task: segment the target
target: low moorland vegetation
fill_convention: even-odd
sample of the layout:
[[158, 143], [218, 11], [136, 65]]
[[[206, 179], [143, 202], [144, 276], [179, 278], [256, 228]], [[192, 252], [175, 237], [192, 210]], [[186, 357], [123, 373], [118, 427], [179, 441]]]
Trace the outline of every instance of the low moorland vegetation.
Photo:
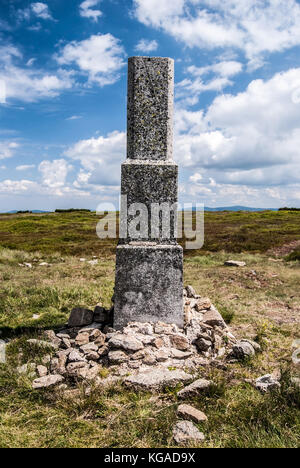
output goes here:
[[[114, 252], [116, 241], [100, 241], [95, 235], [97, 215], [85, 212], [38, 214], [0, 215], [0, 339], [9, 339], [6, 364], [0, 364], [0, 447], [173, 447], [172, 428], [179, 403], [175, 392], [170, 389], [155, 395], [146, 393], [135, 393], [116, 384], [105, 389], [92, 388], [88, 391], [82, 383], [67, 392], [60, 390], [33, 391], [31, 387], [32, 376], [16, 373], [16, 367], [28, 362], [42, 359], [41, 350], [27, 345], [27, 338], [37, 337], [45, 329], [58, 327], [65, 323], [72, 308], [76, 306], [94, 307], [98, 302], [110, 307], [114, 284]], [[188, 402], [206, 413], [209, 421], [198, 426], [205, 434], [206, 440], [200, 447], [300, 447], [300, 391], [290, 378], [299, 375], [299, 368], [292, 364], [293, 345], [300, 337], [300, 314], [299, 285], [300, 275], [299, 252], [295, 246], [300, 239], [300, 213], [283, 211], [279, 213], [206, 213], [206, 242], [203, 249], [185, 253], [185, 284], [191, 284], [199, 294], [210, 297], [238, 338], [251, 338], [260, 343], [264, 351], [248, 362], [228, 365], [225, 369], [205, 368], [199, 370], [199, 376], [213, 379], [215, 385], [209, 393]], [[273, 371], [282, 372], [281, 389], [264, 396], [251, 385], [251, 381]], [[232, 269], [224, 266], [224, 261], [232, 258], [246, 262], [247, 267]], [[90, 260], [97, 255], [98, 265], [80, 261], [80, 256]], [[50, 265], [40, 266], [43, 261]]]

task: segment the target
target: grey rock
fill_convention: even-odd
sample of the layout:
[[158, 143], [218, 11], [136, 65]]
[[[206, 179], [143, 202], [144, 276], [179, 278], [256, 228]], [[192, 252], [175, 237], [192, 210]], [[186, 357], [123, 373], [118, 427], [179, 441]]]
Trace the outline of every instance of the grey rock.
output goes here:
[[52, 348], [53, 350], [57, 350], [58, 348], [58, 346], [56, 344], [49, 342], [41, 340], [35, 339], [31, 339], [27, 340], [27, 343], [38, 346], [42, 348]]
[[32, 378], [36, 377], [36, 371], [37, 365], [34, 363], [28, 363], [21, 366], [17, 367], [17, 372], [21, 375], [26, 375], [30, 378]]
[[192, 422], [188, 421], [178, 421], [174, 427], [173, 432], [173, 437], [175, 441], [178, 445], [183, 445], [187, 444], [191, 442], [204, 442], [205, 438], [204, 434], [198, 430], [198, 429]]
[[243, 339], [239, 341], [248, 343], [252, 346], [256, 353], [260, 353], [262, 350], [261, 346], [258, 343], [251, 340], [245, 339]]
[[98, 345], [92, 342], [90, 343], [89, 343], [80, 347], [80, 350], [85, 354], [86, 354], [92, 351], [93, 352], [97, 352], [99, 347], [98, 346]]
[[209, 298], [199, 298], [201, 299], [197, 299], [195, 307], [198, 312], [205, 310], [209, 310], [211, 308], [212, 304]]
[[58, 338], [53, 330], [46, 330], [45, 332], [44, 330], [44, 335], [49, 341], [55, 345], [59, 346], [61, 342], [62, 341]]
[[79, 353], [79, 352], [74, 349], [69, 355], [68, 358], [69, 362], [84, 362], [86, 361], [84, 356]]
[[62, 341], [60, 347], [63, 349], [69, 349], [71, 346], [71, 340], [68, 338], [62, 338]]
[[51, 359], [51, 355], [46, 355], [42, 357], [41, 361], [43, 365], [46, 365], [50, 363]]
[[[174, 62], [167, 58], [156, 58], [134, 57], [129, 60], [128, 87], [128, 119], [127, 160], [122, 166], [121, 194], [123, 195], [120, 224], [122, 233], [117, 251], [115, 291], [114, 326], [119, 329], [134, 321], [145, 322], [156, 322], [161, 319], [166, 322], [183, 326], [182, 297], [183, 252], [176, 239], [177, 231], [177, 204], [178, 166], [172, 161], [173, 93], [173, 72]], [[134, 236], [131, 226], [135, 220], [135, 214], [128, 209], [136, 203], [143, 203], [148, 210], [145, 229], [141, 229], [140, 235]], [[156, 207], [159, 213], [163, 203], [170, 211], [169, 233], [162, 233], [162, 217], [158, 217], [158, 222], [151, 222]]]
[[75, 342], [77, 346], [82, 346], [88, 344], [90, 340], [89, 337], [89, 333], [87, 332], [80, 332], [76, 337]]
[[157, 362], [155, 354], [151, 352], [147, 352], [143, 361], [143, 364], [150, 366], [152, 366], [156, 364]]
[[246, 360], [244, 359], [250, 358], [255, 356], [255, 351], [252, 345], [248, 342], [243, 341], [239, 341], [236, 345], [234, 345], [232, 349], [232, 352], [229, 356], [241, 361]]
[[212, 341], [207, 339], [201, 338], [202, 337], [198, 338], [196, 342], [195, 343], [200, 352], [204, 352], [208, 351], [212, 346]]
[[280, 382], [273, 378], [272, 375], [268, 374], [257, 379], [255, 383], [256, 388], [262, 392], [263, 393], [269, 392], [278, 389], [280, 389], [281, 385]]
[[38, 366], [37, 367], [37, 373], [39, 377], [43, 377], [47, 376], [48, 372], [48, 371], [47, 367], [40, 365]]
[[71, 376], [83, 376], [83, 374], [82, 370], [83, 370], [87, 371], [89, 368], [89, 364], [88, 364], [84, 362], [76, 362], [68, 364], [66, 369], [68, 374]]
[[[177, 326], [173, 324], [164, 323], [159, 321], [155, 324], [154, 329], [155, 334], [162, 335], [171, 335], [175, 333], [178, 333], [179, 330]], [[162, 338], [164, 337], [159, 337]]]
[[71, 312], [68, 324], [69, 327], [79, 327], [89, 325], [93, 322], [93, 318], [94, 312], [91, 310], [83, 308], [74, 308]]
[[65, 333], [59, 333], [55, 336], [62, 340], [63, 339], [71, 340], [70, 339], [70, 335]]
[[245, 262], [230, 260], [224, 263], [225, 266], [232, 267], [245, 267], [246, 265], [246, 263]]
[[122, 351], [110, 351], [108, 354], [108, 358], [110, 363], [113, 364], [120, 364], [128, 361], [129, 357]]
[[213, 382], [203, 379], [198, 379], [177, 393], [177, 396], [182, 399], [190, 398], [198, 395], [205, 391], [206, 391], [211, 387], [212, 383]]
[[203, 320], [203, 324], [206, 324], [211, 326], [212, 327], [219, 327], [223, 329], [224, 329], [228, 328], [223, 318], [216, 308], [213, 306], [211, 306], [211, 309], [205, 313], [204, 312]]
[[149, 323], [132, 322], [131, 324], [130, 322], [127, 328], [135, 330], [135, 332], [140, 333], [138, 334], [150, 335], [150, 336], [154, 334], [153, 325]]
[[113, 348], [120, 348], [126, 350], [124, 351], [134, 352], [138, 351], [144, 348], [144, 345], [139, 341], [133, 337], [119, 333], [116, 333], [109, 341], [109, 346]]
[[96, 329], [95, 329], [90, 333], [89, 338], [89, 339], [91, 342], [95, 342], [97, 345], [102, 346], [105, 342], [106, 337], [105, 336], [100, 330]]
[[181, 351], [177, 349], [171, 349], [171, 356], [172, 358], [182, 360], [187, 359], [194, 354], [190, 351], [186, 351], [188, 352]]
[[187, 297], [190, 298], [194, 298], [196, 297], [196, 293], [194, 288], [190, 285], [189, 285], [185, 288], [187, 295]]
[[86, 371], [86, 373], [84, 377], [85, 378], [88, 380], [93, 381], [99, 378], [99, 374], [102, 367], [99, 365], [95, 365]]
[[127, 377], [124, 382], [126, 386], [132, 387], [136, 389], [147, 390], [157, 390], [161, 389], [165, 387], [172, 387], [177, 385], [178, 383], [192, 381], [192, 375], [188, 374], [181, 370], [176, 370], [172, 371], [165, 369], [157, 368], [142, 372], [141, 372], [136, 375]]
[[157, 351], [155, 351], [155, 357], [158, 363], [159, 362], [163, 362], [167, 361], [170, 355], [170, 350], [166, 348], [161, 348]]
[[143, 349], [131, 355], [130, 358], [133, 360], [140, 360], [145, 358], [146, 354], [145, 349]]
[[185, 420], [189, 420], [195, 422], [195, 423], [199, 423], [207, 421], [207, 416], [201, 411], [189, 405], [183, 404], [181, 404], [178, 408], [177, 413], [178, 417]]
[[42, 377], [37, 379], [33, 381], [32, 386], [33, 389], [37, 389], [48, 388], [56, 385], [62, 382], [63, 382], [64, 378], [60, 375], [50, 375], [48, 376]]
[[93, 318], [94, 322], [102, 324], [106, 324], [108, 322], [109, 318], [109, 314], [107, 310], [103, 307], [98, 305], [98, 306], [95, 307], [94, 312], [94, 316]]
[[103, 357], [107, 355], [109, 351], [109, 347], [108, 344], [105, 344], [105, 345], [99, 348], [98, 351], [99, 357]]
[[299, 388], [300, 390], [300, 378], [296, 377], [292, 377], [291, 380], [291, 381], [294, 386]]
[[100, 356], [99, 355], [98, 353], [94, 351], [91, 351], [85, 355], [85, 358], [89, 361], [98, 361]]
[[185, 336], [181, 335], [171, 335], [170, 338], [171, 345], [175, 348], [182, 351], [186, 351], [189, 347], [189, 342], [187, 338]]

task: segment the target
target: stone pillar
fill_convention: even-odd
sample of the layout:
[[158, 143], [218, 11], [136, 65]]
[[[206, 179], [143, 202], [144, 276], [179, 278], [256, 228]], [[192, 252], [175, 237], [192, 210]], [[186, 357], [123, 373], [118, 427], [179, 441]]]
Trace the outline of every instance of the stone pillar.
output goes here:
[[[173, 111], [174, 89], [174, 61], [168, 58], [131, 57], [129, 61], [128, 74], [128, 123], [127, 160], [122, 166], [121, 194], [123, 198], [120, 225], [123, 235], [117, 248], [115, 298], [114, 327], [118, 329], [133, 321], [174, 323], [183, 327], [183, 250], [177, 243], [178, 168], [172, 159], [173, 153]], [[133, 235], [130, 227], [136, 216], [135, 209], [137, 204], [143, 204], [148, 215], [143, 231], [139, 236]], [[164, 209], [169, 209], [169, 218], [164, 215]], [[159, 212], [158, 223], [153, 223], [154, 218]], [[167, 220], [170, 228], [165, 230]]]

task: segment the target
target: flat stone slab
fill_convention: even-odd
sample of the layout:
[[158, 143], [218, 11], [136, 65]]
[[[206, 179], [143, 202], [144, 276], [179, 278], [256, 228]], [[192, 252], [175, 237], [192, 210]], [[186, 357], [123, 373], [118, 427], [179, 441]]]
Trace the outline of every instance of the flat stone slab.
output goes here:
[[138, 340], [134, 337], [133, 336], [125, 335], [120, 333], [113, 336], [109, 341], [109, 343], [110, 347], [115, 348], [120, 348], [130, 352], [136, 352], [144, 348], [144, 345]]
[[207, 417], [203, 412], [189, 405], [183, 404], [182, 404], [178, 407], [177, 414], [181, 419], [188, 420], [195, 422], [195, 423], [206, 422], [208, 418]]
[[177, 396], [182, 399], [189, 398], [196, 396], [202, 392], [206, 391], [207, 390], [211, 387], [212, 383], [213, 382], [203, 379], [199, 379], [194, 382], [183, 389], [177, 393]]
[[183, 297], [182, 293], [183, 287], [183, 251], [181, 247], [176, 245], [161, 245], [151, 246], [138, 243], [134, 245], [120, 245], [117, 249], [115, 297], [114, 328], [119, 329], [134, 321], [155, 323], [159, 321], [176, 324], [179, 328], [183, 328]]
[[192, 375], [188, 374], [181, 370], [176, 370], [172, 371], [165, 369], [158, 368], [148, 371], [139, 373], [139, 374], [127, 377], [124, 381], [125, 385], [132, 387], [136, 389], [145, 390], [159, 390], [165, 387], [174, 387], [179, 383], [191, 381], [194, 377]]
[[204, 434], [198, 430], [198, 429], [192, 422], [188, 421], [178, 421], [175, 426], [173, 430], [173, 437], [175, 441], [178, 445], [184, 445], [191, 442], [204, 442], [205, 438]]
[[227, 326], [222, 316], [214, 306], [212, 305], [210, 309], [204, 313], [203, 319], [203, 323], [204, 323], [213, 327], [217, 326], [223, 329], [227, 328]]
[[224, 263], [225, 266], [232, 267], [245, 267], [247, 263], [240, 261], [229, 260]]
[[164, 245], [151, 246], [139, 244], [137, 245], [120, 245], [117, 249], [116, 278], [115, 289], [116, 294], [114, 320], [114, 328], [119, 329], [134, 321], [155, 323], [159, 321], [176, 324], [179, 328], [183, 328], [183, 298], [182, 294], [183, 284], [183, 269], [182, 264], [183, 254], [182, 247], [175, 245]]
[[64, 378], [60, 375], [50, 375], [48, 376], [42, 377], [34, 380], [32, 386], [33, 389], [39, 389], [51, 387], [55, 385], [64, 381]]

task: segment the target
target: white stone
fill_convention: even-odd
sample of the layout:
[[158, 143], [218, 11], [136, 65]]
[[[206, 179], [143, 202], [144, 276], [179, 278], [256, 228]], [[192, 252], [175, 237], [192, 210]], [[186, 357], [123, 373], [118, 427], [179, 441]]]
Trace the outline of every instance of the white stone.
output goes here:
[[224, 263], [225, 266], [234, 267], [245, 267], [247, 263], [240, 261], [229, 260]]
[[183, 404], [182, 404], [178, 407], [177, 414], [181, 419], [193, 421], [193, 422], [198, 423], [207, 421], [207, 416], [201, 411], [189, 405]]
[[255, 385], [257, 389], [264, 393], [277, 389], [279, 389], [281, 386], [280, 382], [276, 380], [269, 374], [266, 375], [261, 377], [256, 380]]
[[65, 379], [60, 375], [50, 375], [48, 376], [42, 377], [37, 379], [33, 381], [32, 388], [35, 389], [47, 388], [55, 385], [62, 382]]
[[192, 422], [188, 421], [178, 421], [175, 426], [173, 430], [173, 437], [175, 441], [178, 445], [183, 445], [193, 441], [196, 442], [202, 442], [206, 439], [205, 438], [204, 434], [198, 430], [198, 429]]
[[69, 355], [68, 358], [69, 362], [85, 362], [85, 360], [84, 356], [79, 353], [79, 352], [74, 349]]
[[180, 391], [177, 394], [178, 397], [183, 399], [186, 398], [194, 397], [207, 390], [211, 387], [212, 383], [213, 382], [203, 379], [199, 379], [197, 380]]
[[167, 386], [171, 387], [176, 385], [181, 382], [187, 382], [193, 379], [192, 375], [188, 374], [181, 370], [176, 370], [172, 371], [165, 369], [157, 368], [142, 372], [134, 376], [130, 376], [126, 378], [124, 382], [128, 386], [139, 389], [150, 390], [158, 390]]
[[109, 341], [109, 343], [110, 347], [115, 348], [120, 348], [125, 350], [126, 351], [136, 352], [144, 348], [143, 344], [139, 341], [133, 337], [131, 336], [126, 335], [117, 333], [113, 335]]

